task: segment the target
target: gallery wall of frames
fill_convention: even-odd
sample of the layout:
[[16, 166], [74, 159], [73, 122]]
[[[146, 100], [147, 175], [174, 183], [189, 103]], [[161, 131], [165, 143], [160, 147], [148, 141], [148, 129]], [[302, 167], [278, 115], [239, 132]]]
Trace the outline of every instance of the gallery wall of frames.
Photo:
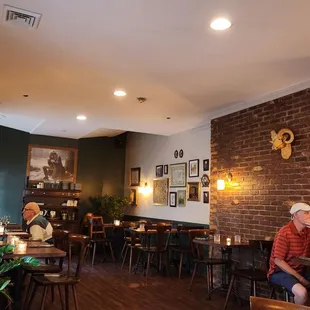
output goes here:
[[[166, 137], [146, 134], [130, 133], [127, 140], [126, 159], [126, 166], [125, 187], [131, 198], [131, 207], [126, 210], [126, 214], [157, 218], [194, 222], [208, 224], [209, 219], [210, 175], [210, 167], [211, 169], [210, 157], [209, 128], [201, 128], [182, 133], [177, 135]], [[139, 190], [147, 185], [150, 190], [148, 195], [141, 194]]]

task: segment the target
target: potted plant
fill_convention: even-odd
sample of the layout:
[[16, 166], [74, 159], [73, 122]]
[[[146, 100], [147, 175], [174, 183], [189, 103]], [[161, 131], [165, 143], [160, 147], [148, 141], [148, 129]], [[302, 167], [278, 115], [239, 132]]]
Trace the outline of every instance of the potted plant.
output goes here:
[[11, 245], [6, 245], [1, 247], [0, 248], [0, 293], [4, 295], [10, 301], [8, 302], [12, 302], [12, 299], [8, 293], [7, 288], [11, 280], [9, 277], [5, 277], [4, 274], [13, 269], [19, 267], [23, 265], [38, 266], [40, 265], [39, 261], [34, 258], [30, 257], [26, 257], [18, 258], [8, 261], [3, 261], [4, 254], [8, 254], [13, 252], [15, 246]]
[[108, 195], [106, 194], [102, 196], [90, 197], [89, 200], [92, 206], [92, 210], [94, 214], [102, 216], [104, 220], [104, 222], [112, 222], [116, 220], [122, 220], [122, 219], [124, 215], [124, 208], [129, 204], [129, 200], [127, 198], [123, 198], [115, 195]]

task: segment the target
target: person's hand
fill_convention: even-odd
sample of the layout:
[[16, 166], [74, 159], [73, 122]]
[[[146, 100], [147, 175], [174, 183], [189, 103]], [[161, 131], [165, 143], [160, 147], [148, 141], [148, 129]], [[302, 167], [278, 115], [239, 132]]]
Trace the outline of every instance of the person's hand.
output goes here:
[[303, 277], [301, 277], [298, 279], [303, 286], [307, 288], [309, 288], [310, 286], [310, 282], [306, 279]]

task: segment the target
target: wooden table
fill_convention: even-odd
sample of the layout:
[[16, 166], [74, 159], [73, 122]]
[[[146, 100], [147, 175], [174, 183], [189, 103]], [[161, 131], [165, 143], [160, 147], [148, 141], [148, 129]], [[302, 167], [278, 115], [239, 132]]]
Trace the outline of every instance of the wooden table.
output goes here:
[[[213, 238], [211, 239], [206, 240], [198, 239], [194, 239], [193, 242], [199, 246], [207, 246], [221, 248], [222, 257], [224, 260], [225, 256], [231, 263], [227, 265], [229, 266], [228, 271], [228, 284], [227, 281], [227, 271], [225, 266], [222, 267], [222, 282], [221, 286], [213, 288], [208, 293], [207, 299], [208, 297], [209, 299], [211, 295], [214, 291], [219, 290], [223, 290], [227, 291], [231, 275], [231, 266], [233, 262], [231, 257], [232, 255], [232, 248], [244, 248], [249, 247], [249, 243], [247, 242], [242, 242], [238, 243], [234, 242], [234, 238], [231, 238], [231, 242], [227, 244], [226, 237], [222, 236], [221, 237], [220, 242], [215, 242]], [[232, 292], [236, 295], [234, 291]]]
[[292, 261], [296, 264], [304, 265], [305, 266], [310, 267], [310, 259], [308, 260], [297, 257], [296, 258], [292, 258]]
[[24, 239], [27, 239], [31, 237], [31, 234], [28, 233], [24, 231], [6, 231], [8, 232], [0, 233], [0, 238], [4, 238], [11, 235], [13, 236], [17, 236]]
[[[62, 260], [66, 255], [66, 252], [54, 247], [55, 246], [47, 247], [45, 245], [44, 248], [41, 243], [41, 247], [28, 247], [27, 245], [27, 250], [23, 253], [14, 252], [11, 254], [5, 254], [3, 258], [7, 260], [8, 259], [13, 259], [13, 258], [29, 256], [40, 259], [47, 258], [58, 258]], [[13, 308], [15, 310], [21, 310], [21, 302], [22, 298], [21, 294], [22, 290], [22, 268], [16, 268], [15, 281], [15, 290]], [[33, 241], [29, 241], [29, 242], [36, 243]], [[47, 243], [43, 242], [44, 245]]]

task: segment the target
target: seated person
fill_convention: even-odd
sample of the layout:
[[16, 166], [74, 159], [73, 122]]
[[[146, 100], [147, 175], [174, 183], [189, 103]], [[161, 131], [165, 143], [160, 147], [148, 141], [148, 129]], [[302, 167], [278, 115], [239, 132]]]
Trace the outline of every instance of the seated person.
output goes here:
[[34, 240], [40, 240], [50, 242], [52, 241], [52, 236], [53, 228], [47, 219], [40, 215], [40, 207], [34, 202], [28, 202], [30, 203], [26, 204], [23, 210], [23, 217], [26, 222], [27, 226], [27, 231], [32, 235], [31, 239]]
[[291, 220], [288, 224], [282, 227], [275, 236], [270, 259], [270, 268], [268, 274], [268, 278], [270, 282], [284, 287], [294, 295], [294, 300], [296, 304], [308, 305], [308, 294], [307, 290], [310, 286], [310, 274], [307, 274], [304, 266], [293, 262], [292, 259], [301, 256], [305, 256], [310, 257], [310, 228], [307, 227], [310, 222], [310, 205], [300, 202], [293, 205], [290, 210]]

